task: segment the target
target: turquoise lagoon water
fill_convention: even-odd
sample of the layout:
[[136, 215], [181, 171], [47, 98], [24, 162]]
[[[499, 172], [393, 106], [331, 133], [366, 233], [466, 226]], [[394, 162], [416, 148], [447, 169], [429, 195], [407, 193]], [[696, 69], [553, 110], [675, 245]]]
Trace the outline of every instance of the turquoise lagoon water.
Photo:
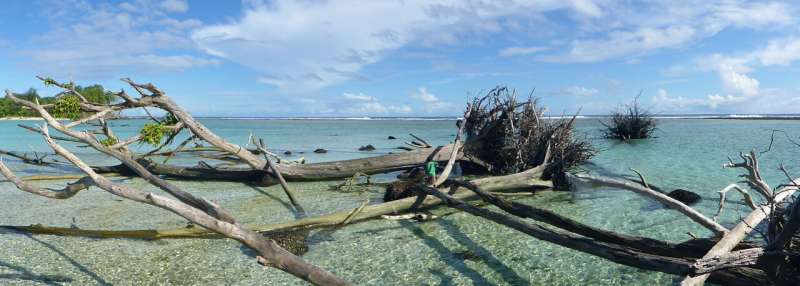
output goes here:
[[[427, 222], [372, 220], [335, 231], [315, 231], [305, 259], [360, 285], [674, 285], [679, 277], [627, 267], [541, 241], [460, 212]], [[32, 236], [0, 230], [0, 284], [25, 285], [43, 284], [186, 285], [303, 285], [301, 281], [277, 270], [256, 265], [251, 252], [229, 240], [177, 240], [149, 241]], [[651, 184], [667, 189], [681, 188], [695, 191], [705, 198], [696, 208], [711, 216], [716, 209], [716, 191], [737, 180], [740, 171], [722, 168], [727, 156], [736, 157], [739, 151], [762, 150], [769, 146], [771, 129], [781, 129], [796, 138], [800, 133], [799, 121], [759, 120], [662, 119], [655, 139], [624, 144], [602, 139], [596, 119], [578, 120], [577, 134], [590, 140], [598, 149], [597, 156], [581, 169], [602, 174], [630, 174], [629, 167], [643, 172]], [[271, 149], [292, 151], [291, 160], [303, 156], [310, 162], [346, 159], [393, 152], [411, 132], [437, 145], [449, 142], [455, 129], [452, 120], [231, 120], [207, 119], [203, 122], [216, 133], [238, 144], [245, 144], [251, 132], [265, 139]], [[93, 229], [130, 229], [182, 227], [187, 223], [173, 214], [141, 204], [125, 201], [93, 188], [69, 200], [55, 201], [21, 193], [5, 182], [0, 184], [0, 224], [25, 225], [37, 223]], [[677, 242], [689, 239], [688, 233], [707, 237], [710, 233], [684, 217], [653, 202], [626, 191], [578, 186], [575, 192], [545, 192], [521, 201], [609, 230]], [[243, 224], [259, 224], [292, 220], [295, 214], [288, 210], [286, 199], [278, 187], [256, 188], [237, 183], [187, 181], [177, 183], [185, 189], [215, 201], [230, 210]], [[301, 194], [300, 199], [314, 215], [355, 208], [364, 200], [379, 202], [380, 190], [346, 193], [328, 190], [335, 182], [291, 183]], [[761, 157], [761, 166], [767, 180], [774, 186], [786, 180], [776, 167], [783, 162], [793, 175], [800, 175], [799, 148], [778, 134], [771, 151]], [[47, 152], [39, 136], [14, 126], [20, 123], [34, 125], [37, 121], [0, 121], [0, 150]], [[720, 221], [730, 226], [748, 211], [740, 205], [730, 204]], [[6, 162], [23, 175], [73, 171], [33, 168], [6, 158]], [[117, 134], [133, 135], [144, 120], [114, 121]], [[78, 146], [69, 147], [94, 163], [114, 163]], [[148, 191], [158, 191], [137, 179], [116, 179]], [[374, 152], [356, 152], [358, 146], [371, 144], [379, 148]], [[329, 149], [328, 154], [313, 154], [315, 148]], [[387, 140], [389, 134], [402, 140]], [[387, 181], [393, 174], [378, 177]]]

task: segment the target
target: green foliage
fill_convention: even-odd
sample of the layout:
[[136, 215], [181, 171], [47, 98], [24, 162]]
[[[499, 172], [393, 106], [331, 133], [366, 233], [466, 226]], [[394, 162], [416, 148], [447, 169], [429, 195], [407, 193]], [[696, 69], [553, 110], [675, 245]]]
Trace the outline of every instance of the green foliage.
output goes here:
[[53, 86], [57, 85], [57, 83], [54, 79], [50, 78], [45, 78], [43, 81], [44, 86], [47, 87]]
[[[80, 99], [74, 95], [65, 95], [60, 98], [52, 97], [40, 97], [36, 89], [31, 88], [24, 93], [15, 93], [15, 96], [30, 101], [38, 100], [40, 104], [55, 104], [54, 109], [49, 110], [55, 117], [64, 118], [76, 119], [85, 114], [80, 111]], [[75, 83], [68, 83], [64, 85], [68, 88], [73, 88], [87, 99], [89, 102], [103, 105], [112, 103], [116, 100], [116, 96], [113, 92], [107, 91], [100, 85], [93, 85], [85, 87], [73, 85]], [[0, 117], [39, 117], [38, 113], [29, 109], [25, 109], [6, 98], [0, 98]], [[43, 80], [45, 86], [55, 86], [57, 82], [49, 78]], [[75, 111], [75, 103], [77, 103], [78, 111]]]
[[[3, 97], [0, 101], [0, 117], [33, 117], [38, 115], [35, 111], [29, 109], [25, 109], [18, 105], [17, 105], [10, 100]], [[15, 93], [14, 95], [20, 98], [31, 101], [38, 100], [42, 104], [47, 104], [52, 103], [56, 100], [53, 98], [41, 98], [38, 93], [35, 89], [32, 88], [24, 93]]]
[[174, 125], [178, 123], [178, 119], [171, 113], [167, 113], [162, 120], [162, 124], [167, 125]]
[[105, 139], [100, 141], [101, 144], [107, 147], [114, 145], [118, 143], [118, 140], [114, 137], [108, 137]]
[[108, 104], [113, 102], [116, 97], [113, 92], [107, 91], [100, 85], [93, 85], [85, 87], [78, 86], [74, 89], [81, 94], [90, 102], [98, 104]]
[[73, 120], [79, 119], [81, 115], [80, 102], [78, 97], [74, 95], [69, 95], [67, 96], [63, 96], [55, 102], [51, 112], [55, 117], [60, 118], [67, 118]]
[[158, 146], [162, 140], [163, 136], [168, 132], [167, 126], [157, 123], [146, 123], [140, 131], [141, 138], [141, 142], [149, 144], [153, 146]]

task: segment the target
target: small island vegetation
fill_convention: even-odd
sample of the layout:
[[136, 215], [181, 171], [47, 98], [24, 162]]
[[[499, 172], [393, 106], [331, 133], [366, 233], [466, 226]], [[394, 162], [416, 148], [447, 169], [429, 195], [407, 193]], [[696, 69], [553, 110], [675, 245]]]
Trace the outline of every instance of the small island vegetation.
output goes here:
[[[46, 97], [40, 96], [36, 89], [30, 88], [26, 92], [20, 93], [14, 93], [15, 96], [29, 101], [36, 101], [45, 106], [53, 105], [53, 115], [59, 118], [77, 119], [82, 115], [79, 98], [71, 93], [60, 93], [54, 96]], [[65, 86], [72, 88], [92, 103], [102, 105], [106, 105], [113, 102], [116, 97], [113, 92], [105, 90], [103, 86], [97, 84], [84, 87], [68, 83]], [[17, 104], [6, 98], [0, 98], [0, 118], [39, 118], [39, 114], [35, 111]]]

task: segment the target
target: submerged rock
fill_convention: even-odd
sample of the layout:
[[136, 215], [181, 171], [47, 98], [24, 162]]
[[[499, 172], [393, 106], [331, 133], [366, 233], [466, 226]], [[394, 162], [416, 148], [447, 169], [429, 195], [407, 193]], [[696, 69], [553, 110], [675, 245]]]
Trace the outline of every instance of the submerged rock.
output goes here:
[[681, 189], [677, 189], [667, 194], [670, 197], [674, 199], [682, 202], [685, 204], [689, 205], [694, 204], [701, 200], [701, 198], [698, 194], [685, 190]]
[[292, 155], [292, 152], [290, 150], [286, 150], [283, 154], [289, 156], [287, 155]]
[[358, 151], [373, 151], [377, 149], [373, 146], [374, 145], [369, 144], [365, 146], [360, 146], [362, 147], [358, 148]]
[[398, 139], [396, 137], [392, 136], [388, 136], [387, 139], [392, 140]]
[[327, 150], [322, 148], [317, 148], [319, 149], [314, 150], [314, 153], [323, 154], [328, 152]]

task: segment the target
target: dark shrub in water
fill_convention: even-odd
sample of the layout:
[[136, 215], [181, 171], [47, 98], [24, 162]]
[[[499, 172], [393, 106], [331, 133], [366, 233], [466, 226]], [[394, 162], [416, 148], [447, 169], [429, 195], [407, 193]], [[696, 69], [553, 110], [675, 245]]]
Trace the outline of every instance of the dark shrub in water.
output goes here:
[[615, 139], [625, 140], [636, 139], [642, 139], [651, 137], [656, 128], [656, 121], [648, 110], [643, 109], [639, 106], [638, 101], [639, 96], [637, 96], [632, 103], [624, 105], [623, 110], [619, 110], [613, 113], [612, 112], [611, 123], [607, 124], [601, 121], [601, 123], [605, 128], [605, 137]]

